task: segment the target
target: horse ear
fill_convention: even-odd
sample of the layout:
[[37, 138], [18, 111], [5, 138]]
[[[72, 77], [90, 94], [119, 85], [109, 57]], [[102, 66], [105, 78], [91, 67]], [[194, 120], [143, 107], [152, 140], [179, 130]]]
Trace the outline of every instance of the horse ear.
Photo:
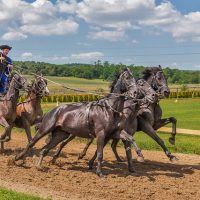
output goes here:
[[125, 67], [126, 71], [127, 71], [132, 75], [133, 75], [131, 70], [129, 69], [131, 68]]
[[14, 69], [11, 73], [11, 77], [13, 77], [15, 75], [19, 75], [19, 72], [15, 70]]

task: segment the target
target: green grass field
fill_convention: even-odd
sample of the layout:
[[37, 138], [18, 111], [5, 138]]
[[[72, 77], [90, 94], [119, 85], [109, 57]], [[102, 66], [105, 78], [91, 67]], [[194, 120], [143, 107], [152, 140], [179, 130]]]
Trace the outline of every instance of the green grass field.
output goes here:
[[[93, 91], [101, 89], [108, 91], [109, 89], [109, 84], [111, 84], [107, 81], [102, 80], [98, 79], [94, 79], [90, 80], [81, 78], [71, 77], [58, 77], [52, 76], [48, 77], [48, 75], [46, 78], [58, 83], [61, 84], [65, 85], [72, 88], [87, 90], [93, 90]], [[50, 82], [48, 82], [48, 87], [51, 93], [62, 93], [64, 90], [64, 92], [73, 93], [73, 91], [69, 91], [65, 89], [58, 85], [56, 85]], [[29, 79], [27, 80], [33, 79], [33, 76], [25, 76]]]
[[[90, 80], [81, 78], [71, 77], [62, 77], [50, 76], [46, 76], [46, 78], [53, 81], [67, 86], [73, 88], [87, 90], [93, 90], [93, 91], [97, 90], [102, 89], [105, 91], [109, 91], [109, 88], [110, 82], [104, 80], [98, 79], [94, 79]], [[52, 94], [54, 93], [58, 93], [69, 92], [69, 91], [61, 87], [50, 82], [48, 82], [48, 87]], [[194, 87], [200, 87], [200, 84], [189, 84], [187, 85], [189, 88]], [[169, 85], [170, 88], [179, 88], [182, 86], [173, 84], [174, 85]], [[28, 80], [34, 79], [34, 76], [27, 75]], [[70, 93], [73, 93], [73, 91], [70, 91]]]
[[178, 101], [174, 100], [176, 99], [162, 100], [160, 102], [161, 106], [163, 110], [163, 117], [169, 117], [173, 116], [177, 118], [177, 127], [180, 128], [189, 129], [200, 130], [200, 99], [189, 99], [185, 98], [187, 99], [178, 99]]
[[[197, 99], [179, 99], [176, 103], [176, 100], [174, 99], [164, 99], [160, 101], [161, 106], [163, 110], [163, 118], [169, 117], [173, 117], [172, 116], [177, 118], [177, 126], [178, 128], [193, 129], [200, 130], [200, 122], [199, 124], [200, 116], [200, 100], [199, 98]], [[44, 112], [46, 112], [56, 106], [56, 103], [48, 103], [46, 104], [42, 104], [42, 105]]]
[[29, 195], [23, 194], [24, 193], [19, 193], [9, 190], [8, 190], [4, 188], [0, 188], [0, 200], [44, 200], [41, 198]]
[[[200, 99], [179, 99], [176, 103], [175, 99], [166, 99], [160, 101], [161, 106], [163, 109], [163, 117], [169, 117], [173, 116], [177, 118], [177, 127], [180, 128], [199, 130], [200, 130], [200, 122], [199, 124], [200, 116]], [[176, 140], [176, 144], [177, 145], [173, 146], [168, 142], [168, 139], [170, 135], [169, 133], [158, 133], [162, 139], [166, 142], [167, 147], [173, 152], [185, 153], [200, 154], [200, 136], [185, 135], [181, 134], [177, 134]], [[137, 142], [142, 149], [151, 150], [162, 150], [150, 137], [145, 134], [141, 132], [137, 133], [136, 132], [135, 138]], [[52, 108], [56, 106], [55, 102], [50, 104], [44, 104], [42, 105], [45, 112]], [[78, 139], [77, 141], [85, 142], [85, 140], [82, 140]]]

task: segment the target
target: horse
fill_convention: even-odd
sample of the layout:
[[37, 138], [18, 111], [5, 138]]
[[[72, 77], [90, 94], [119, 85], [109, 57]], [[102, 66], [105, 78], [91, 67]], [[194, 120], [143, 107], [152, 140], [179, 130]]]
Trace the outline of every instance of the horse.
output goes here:
[[37, 75], [36, 74], [35, 79], [32, 83], [31, 87], [28, 93], [27, 97], [25, 101], [18, 104], [16, 110], [17, 116], [14, 123], [14, 127], [20, 128], [24, 128], [27, 136], [28, 141], [29, 143], [32, 139], [30, 126], [40, 123], [42, 121], [43, 111], [41, 107], [41, 100], [43, 96], [48, 96], [49, 94], [49, 90], [47, 86], [47, 81], [44, 79], [43, 79], [42, 75]]
[[[138, 99], [142, 100], [137, 102], [139, 103], [134, 103], [132, 99], [125, 101], [123, 111], [124, 116], [126, 119], [126, 123], [124, 124], [124, 128], [127, 133], [131, 135], [137, 130], [137, 113], [139, 110], [141, 105], [148, 103], [153, 103], [157, 101], [157, 97], [155, 92], [147, 82], [143, 79], [139, 79], [137, 80], [138, 94]], [[130, 143], [123, 141], [126, 152], [128, 159], [128, 168], [130, 172], [135, 172], [135, 171], [132, 160], [132, 155], [130, 149]], [[62, 142], [59, 148], [54, 155], [52, 161], [50, 162], [55, 163], [61, 152], [65, 145], [75, 138], [75, 136], [74, 135], [70, 135], [66, 140]], [[79, 155], [78, 159], [82, 159], [86, 154], [87, 150], [91, 144], [93, 142], [94, 138], [90, 138], [89, 140], [88, 138], [88, 142], [83, 151]], [[92, 169], [94, 161], [96, 158], [96, 152], [94, 156], [90, 161], [89, 164], [89, 168]], [[133, 145], [136, 151], [138, 151], [139, 147], [137, 145], [135, 141], [134, 140]], [[104, 144], [105, 145], [111, 138], [107, 138], [107, 139]], [[116, 155], [118, 160], [120, 160], [118, 154], [114, 154]]]
[[1, 151], [5, 150], [4, 149], [4, 142], [8, 142], [11, 138], [10, 137], [10, 132], [13, 127], [15, 119], [16, 119], [16, 109], [19, 96], [19, 91], [22, 90], [28, 91], [29, 86], [27, 83], [26, 79], [16, 72], [13, 72], [11, 76], [11, 80], [9, 84], [9, 88], [5, 96], [1, 98], [0, 103], [0, 125], [4, 127], [5, 129], [4, 133], [0, 136], [1, 147]]
[[68, 138], [70, 134], [80, 137], [87, 138], [96, 137], [97, 141], [97, 151], [98, 163], [96, 172], [98, 176], [102, 176], [102, 166], [103, 152], [104, 142], [105, 138], [109, 136], [114, 130], [119, 130], [116, 137], [132, 142], [132, 137], [122, 130], [124, 126], [121, 124], [122, 112], [124, 105], [124, 103], [127, 98], [136, 99], [137, 97], [137, 91], [138, 93], [136, 82], [130, 70], [131, 69], [126, 68], [113, 83], [112, 88], [113, 92], [104, 98], [100, 100], [94, 102], [86, 103], [82, 103], [67, 105], [61, 105], [51, 110], [45, 114], [34, 138], [33, 139], [20, 154], [16, 155], [15, 160], [16, 161], [23, 159], [29, 149], [35, 145], [37, 141], [52, 131], [52, 138], [49, 143], [44, 146], [41, 151], [39, 160], [36, 166], [39, 169], [41, 169], [41, 164], [44, 156], [46, 156], [50, 149], [54, 148], [58, 144], [63, 140]]
[[[168, 158], [173, 161], [178, 159], [173, 155], [171, 153], [165, 145], [162, 139], [156, 134], [156, 130], [163, 126], [169, 123], [172, 123], [172, 132], [169, 141], [171, 144], [175, 144], [176, 126], [176, 119], [173, 117], [162, 119], [162, 110], [159, 104], [159, 100], [155, 102], [148, 102], [142, 105], [139, 110], [137, 116], [137, 122], [134, 120], [129, 122], [130, 124], [133, 123], [133, 127], [135, 127], [134, 125], [136, 122], [138, 126], [137, 131], [142, 131], [148, 135], [160, 145], [163, 149]], [[160, 98], [168, 97], [170, 93], [167, 83], [166, 78], [161, 67], [162, 66], [156, 67], [148, 68], [143, 72], [143, 76], [142, 78], [148, 82], [154, 91], [158, 94]], [[123, 162], [123, 161], [118, 154], [116, 149], [119, 139], [113, 139], [111, 146], [112, 149], [116, 158], [118, 162]], [[140, 149], [137, 145], [133, 145], [139, 158], [137, 158], [139, 162], [144, 162], [144, 157]], [[79, 159], [81, 159], [85, 156], [87, 151], [93, 140], [89, 139], [83, 151], [79, 155]], [[129, 147], [127, 152], [126, 150], [129, 166], [133, 165], [132, 164], [132, 158]], [[52, 160], [54, 163], [64, 145], [67, 141], [62, 143], [60, 147], [54, 156], [55, 158]], [[133, 131], [131, 135], [133, 136], [137, 132]], [[70, 141], [74, 138], [70, 138], [68, 139]], [[92, 160], [96, 157], [94, 156]], [[131, 167], [129, 167], [130, 172]]]
[[[170, 161], [179, 160], [175, 157], [177, 156], [172, 155], [164, 143], [164, 141], [156, 134], [156, 130], [170, 123], [172, 123], [172, 131], [170, 139], [169, 137], [169, 142], [173, 145], [175, 144], [176, 126], [177, 120], [173, 117], [162, 119], [162, 110], [158, 100], [158, 102], [148, 104], [143, 106], [138, 113], [137, 118], [138, 122], [138, 126], [137, 131], [142, 131], [145, 133], [158, 143], [161, 147]], [[148, 68], [144, 71], [143, 72], [143, 79], [145, 79], [151, 86], [159, 96], [161, 98], [168, 97], [170, 93], [170, 91], [167, 85], [167, 81], [162, 69], [160, 65], [159, 67], [154, 67]], [[111, 145], [111, 146], [116, 157], [118, 161], [122, 161], [117, 153], [116, 148], [118, 141], [114, 139]], [[138, 148], [136, 152], [138, 156], [138, 161], [143, 162], [144, 162], [144, 157], [142, 154], [141, 150]]]

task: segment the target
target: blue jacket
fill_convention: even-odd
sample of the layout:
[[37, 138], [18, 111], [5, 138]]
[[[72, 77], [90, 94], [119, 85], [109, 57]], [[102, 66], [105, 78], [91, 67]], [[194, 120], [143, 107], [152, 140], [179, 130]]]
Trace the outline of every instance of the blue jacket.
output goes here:
[[[10, 64], [12, 65], [12, 59], [6, 56], [4, 56], [2, 54], [1, 52], [0, 55], [1, 55], [3, 56], [4, 58], [5, 57], [6, 62], [2, 65], [6, 66], [4, 65], [8, 66], [6, 65]], [[4, 73], [6, 74], [9, 74], [9, 69], [7, 66]], [[1, 65], [0, 67], [2, 67]], [[0, 69], [0, 71], [1, 71], [1, 70]]]

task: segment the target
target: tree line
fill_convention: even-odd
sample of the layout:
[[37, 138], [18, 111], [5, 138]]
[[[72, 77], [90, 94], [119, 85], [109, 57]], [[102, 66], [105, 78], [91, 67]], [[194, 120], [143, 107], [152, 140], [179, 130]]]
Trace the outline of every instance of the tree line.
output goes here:
[[[16, 67], [16, 69], [20, 69], [21, 73], [28, 75], [32, 73], [41, 73], [46, 76], [50, 76], [71, 77], [69, 76], [90, 79], [97, 79], [112, 80], [114, 74], [126, 65], [120, 64], [113, 64], [108, 62], [104, 62], [98, 61], [93, 64], [79, 64], [81, 63], [65, 64], [60, 65], [58, 64], [53, 64], [41, 62], [27, 61], [15, 61], [14, 64]], [[185, 70], [173, 69], [167, 67], [163, 69], [169, 83], [174, 84], [196, 84], [200, 83], [200, 71]], [[139, 66], [129, 65], [128, 67], [130, 68], [135, 76], [141, 77], [141, 73], [146, 68], [143, 66]]]

